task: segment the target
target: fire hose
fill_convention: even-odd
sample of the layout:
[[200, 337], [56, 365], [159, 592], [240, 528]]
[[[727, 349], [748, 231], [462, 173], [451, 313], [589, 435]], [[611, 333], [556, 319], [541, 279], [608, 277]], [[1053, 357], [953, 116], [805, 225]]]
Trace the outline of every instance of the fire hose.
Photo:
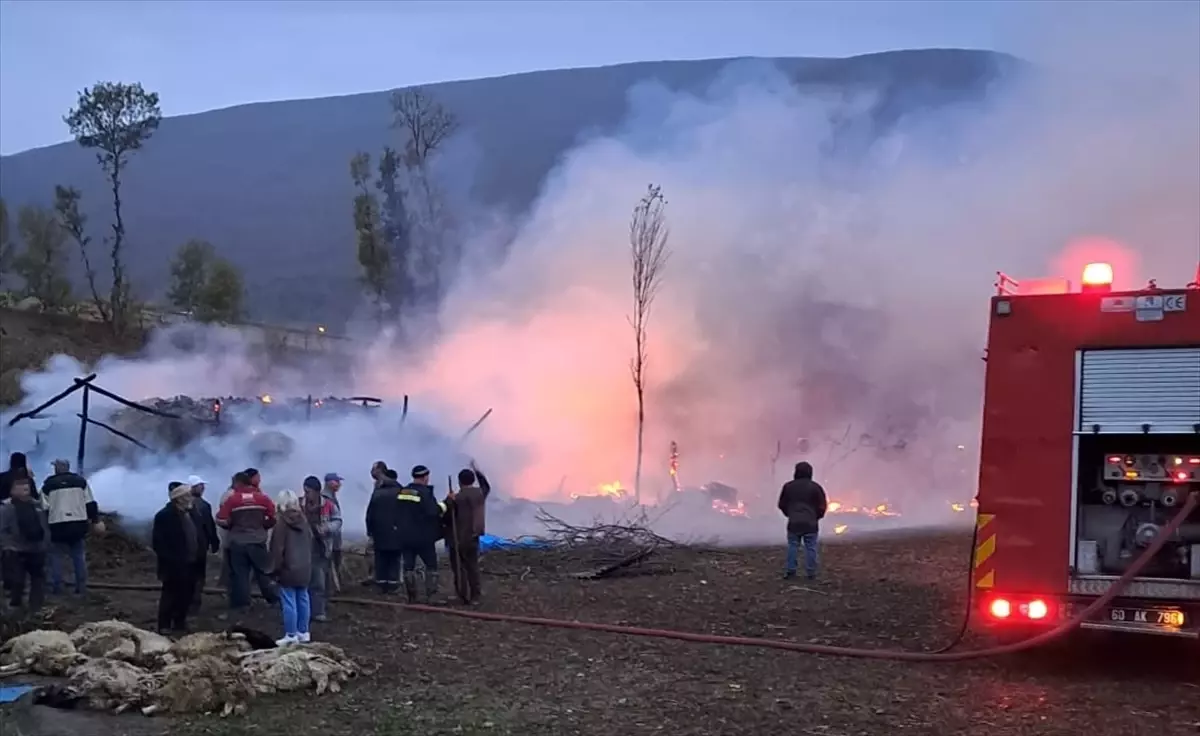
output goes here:
[[[467, 610], [420, 604], [410, 604], [380, 599], [349, 597], [334, 597], [332, 601], [347, 604], [392, 608], [485, 621], [514, 623], [571, 630], [579, 630], [716, 645], [767, 648], [792, 652], [853, 658], [927, 663], [956, 662], [994, 657], [1029, 650], [1059, 639], [1077, 628], [1117, 597], [1162, 548], [1190, 514], [1200, 506], [1200, 491], [1193, 491], [1176, 516], [1160, 532], [1107, 591], [1070, 619], [1047, 631], [1022, 641], [972, 651], [950, 652], [946, 651], [928, 652], [857, 648], [739, 636], [703, 634], [683, 631]], [[89, 583], [96, 589], [156, 591], [160, 586], [149, 585], [106, 583]], [[207, 594], [224, 594], [223, 590], [205, 588]]]

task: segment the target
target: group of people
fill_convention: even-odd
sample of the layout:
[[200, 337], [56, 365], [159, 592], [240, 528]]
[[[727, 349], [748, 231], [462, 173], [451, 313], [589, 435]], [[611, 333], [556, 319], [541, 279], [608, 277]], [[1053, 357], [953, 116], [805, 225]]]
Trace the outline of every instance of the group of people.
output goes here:
[[87, 564], [84, 550], [86, 538], [90, 532], [104, 533], [104, 526], [87, 480], [71, 470], [69, 461], [61, 459], [53, 461], [53, 473], [43, 481], [40, 492], [25, 455], [18, 452], [11, 455], [8, 469], [0, 473], [0, 579], [3, 585], [5, 603], [15, 609], [38, 610], [44, 602], [46, 577], [49, 568], [50, 592], [56, 595], [62, 593], [65, 562], [69, 560], [74, 576], [74, 593], [83, 595], [87, 588]]
[[[476, 606], [481, 600], [481, 584], [479, 570], [479, 542], [485, 531], [485, 507], [492, 486], [474, 462], [458, 472], [458, 492], [450, 488], [443, 500], [438, 502], [427, 466], [417, 465], [411, 469], [411, 482], [401, 487], [397, 472], [378, 460], [371, 469], [374, 488], [366, 513], [366, 531], [373, 550], [374, 582], [385, 593], [395, 592], [402, 584], [409, 603], [417, 602], [420, 591], [428, 603], [436, 594], [440, 583], [436, 542], [444, 539], [454, 579], [455, 591], [462, 602]], [[418, 590], [417, 566], [418, 559], [424, 570], [424, 591]]]
[[[168, 484], [168, 502], [155, 516], [151, 535], [161, 587], [157, 627], [166, 634], [186, 632], [188, 616], [199, 609], [210, 554], [221, 554], [222, 576], [230, 609], [237, 611], [250, 606], [252, 580], [268, 603], [280, 606], [284, 635], [279, 645], [311, 640], [310, 622], [328, 620], [328, 597], [339, 589], [342, 564], [342, 514], [338, 494], [344, 479], [336, 473], [306, 477], [300, 495], [284, 490], [274, 500], [261, 490], [261, 474], [253, 467], [235, 474], [215, 513], [204, 497], [207, 483], [198, 476]], [[396, 473], [380, 460], [370, 470], [375, 485], [366, 512], [366, 531], [373, 550], [374, 582], [383, 593], [394, 593], [403, 582], [409, 603], [417, 601], [416, 562], [420, 560], [424, 566], [425, 602], [430, 602], [438, 590], [437, 540], [445, 539], [459, 597], [466, 603], [478, 603], [481, 595], [478, 560], [479, 541], [484, 532], [484, 504], [491, 485], [474, 465], [458, 473], [459, 491], [450, 490], [442, 501], [437, 500], [425, 466], [412, 468], [412, 482], [401, 487]]]
[[[168, 503], [155, 515], [151, 535], [161, 587], [157, 627], [166, 634], [186, 631], [188, 616], [199, 610], [210, 554], [221, 554], [221, 576], [232, 611], [250, 607], [252, 578], [267, 602], [281, 607], [284, 635], [280, 643], [308, 641], [310, 621], [328, 621], [328, 596], [340, 588], [343, 519], [338, 494], [344, 479], [336, 473], [305, 477], [300, 495], [284, 490], [274, 501], [260, 489], [261, 474], [253, 467], [234, 474], [215, 511], [205, 497], [207, 483], [197, 475], [168, 484]], [[475, 606], [481, 599], [479, 556], [490, 482], [474, 463], [458, 472], [458, 485], [439, 502], [426, 465], [412, 467], [410, 482], [401, 486], [397, 472], [378, 460], [369, 471], [375, 486], [366, 509], [365, 528], [373, 555], [373, 580], [380, 592], [395, 593], [402, 585], [408, 602], [432, 601], [439, 587], [439, 564], [436, 543], [444, 539], [459, 600]], [[90, 532], [105, 532], [89, 482], [62, 459], [53, 461], [53, 471], [39, 490], [24, 453], [12, 453], [8, 470], [0, 472], [0, 574], [6, 603], [15, 609], [39, 609], [44, 602], [47, 567], [52, 595], [62, 593], [64, 561], [69, 561], [74, 573], [74, 592], [84, 595], [87, 584], [86, 538]], [[827, 499], [808, 462], [796, 464], [793, 480], [782, 487], [777, 507], [788, 519], [788, 551], [784, 577], [796, 576], [803, 551], [804, 573], [810, 580], [817, 575], [819, 523], [827, 511]], [[424, 589], [418, 587], [418, 560], [423, 566]]]
[[323, 482], [313, 475], [304, 479], [302, 496], [285, 490], [274, 500], [261, 490], [261, 474], [253, 467], [234, 474], [215, 511], [204, 497], [208, 483], [194, 474], [186, 482], [174, 481], [168, 485], [168, 502], [154, 517], [151, 536], [161, 587], [157, 625], [163, 633], [181, 633], [187, 630], [187, 616], [199, 610], [210, 554], [220, 554], [221, 581], [226, 591], [229, 608], [236, 612], [250, 607], [252, 578], [268, 604], [281, 606], [285, 634], [280, 643], [308, 641], [310, 620], [327, 621], [327, 596], [340, 561], [342, 520], [338, 498], [342, 477], [335, 473], [327, 473]]

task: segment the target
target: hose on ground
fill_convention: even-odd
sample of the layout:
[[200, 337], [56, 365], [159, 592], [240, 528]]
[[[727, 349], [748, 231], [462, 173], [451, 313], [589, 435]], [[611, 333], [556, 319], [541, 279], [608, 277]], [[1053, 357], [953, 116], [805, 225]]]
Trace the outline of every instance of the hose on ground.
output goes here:
[[[1064, 636], [1081, 625], [1117, 597], [1161, 549], [1190, 514], [1200, 506], [1200, 492], [1192, 492], [1174, 519], [1162, 529], [1152, 542], [1109, 589], [1072, 618], [1047, 631], [1022, 641], [978, 650], [953, 652], [926, 652], [846, 647], [752, 637], [704, 634], [691, 632], [468, 610], [418, 604], [409, 604], [377, 598], [337, 597], [332, 601], [346, 604], [392, 608], [485, 621], [514, 623], [563, 629], [588, 631], [716, 645], [767, 648], [792, 652], [853, 658], [923, 663], [949, 663], [1006, 655], [1036, 648]], [[99, 589], [157, 591], [160, 586], [139, 584], [89, 583], [90, 587]], [[205, 589], [205, 593], [224, 594], [220, 589]]]
[[975, 587], [974, 574], [974, 564], [979, 532], [979, 516], [978, 507], [976, 506], [975, 518], [970, 545], [967, 558], [967, 570], [964, 577], [966, 588], [963, 606], [963, 611], [958, 628], [952, 638], [944, 645], [936, 649], [928, 650], [929, 654], [940, 654], [949, 652], [955, 649], [965, 638], [969, 632], [974, 603], [974, 591]]

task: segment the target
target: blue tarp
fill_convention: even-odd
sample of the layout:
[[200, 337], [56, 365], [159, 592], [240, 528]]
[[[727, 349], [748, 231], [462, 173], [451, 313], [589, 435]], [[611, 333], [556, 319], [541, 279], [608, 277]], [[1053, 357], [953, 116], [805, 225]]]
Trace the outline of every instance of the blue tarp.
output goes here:
[[14, 702], [22, 696], [36, 689], [34, 685], [18, 685], [10, 686], [0, 687], [0, 704], [10, 703]]
[[524, 536], [513, 539], [508, 539], [486, 534], [480, 538], [480, 551], [486, 551], [496, 549], [529, 548], [534, 549], [543, 549], [548, 548], [552, 545], [544, 541], [528, 536]]

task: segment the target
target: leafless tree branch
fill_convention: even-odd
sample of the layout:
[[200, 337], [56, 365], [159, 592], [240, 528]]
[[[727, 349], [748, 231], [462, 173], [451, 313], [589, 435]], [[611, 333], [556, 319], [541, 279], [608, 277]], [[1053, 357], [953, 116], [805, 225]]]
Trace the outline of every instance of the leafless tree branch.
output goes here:
[[632, 272], [633, 298], [633, 313], [628, 319], [635, 333], [635, 353], [629, 362], [638, 402], [637, 449], [634, 488], [636, 501], [640, 504], [645, 414], [644, 407], [644, 393], [647, 362], [647, 326], [653, 302], [661, 285], [665, 267], [670, 257], [668, 246], [669, 232], [666, 217], [666, 202], [660, 185], [649, 184], [645, 195], [634, 209], [630, 225], [629, 236]]

